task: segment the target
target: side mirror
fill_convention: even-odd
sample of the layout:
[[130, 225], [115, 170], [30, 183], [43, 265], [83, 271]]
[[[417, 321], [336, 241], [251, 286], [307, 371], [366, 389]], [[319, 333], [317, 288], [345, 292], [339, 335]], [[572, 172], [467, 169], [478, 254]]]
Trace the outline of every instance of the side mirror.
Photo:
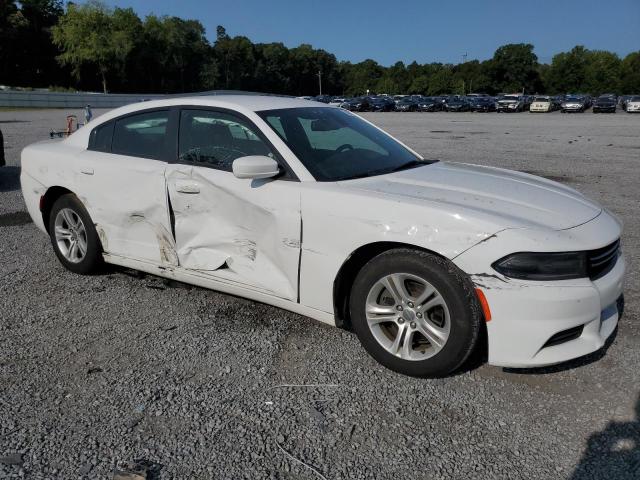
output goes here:
[[238, 158], [233, 161], [232, 166], [233, 173], [237, 178], [244, 179], [259, 179], [270, 178], [276, 176], [280, 173], [279, 167], [276, 161], [269, 157], [265, 156], [256, 155], [254, 156], [247, 156]]

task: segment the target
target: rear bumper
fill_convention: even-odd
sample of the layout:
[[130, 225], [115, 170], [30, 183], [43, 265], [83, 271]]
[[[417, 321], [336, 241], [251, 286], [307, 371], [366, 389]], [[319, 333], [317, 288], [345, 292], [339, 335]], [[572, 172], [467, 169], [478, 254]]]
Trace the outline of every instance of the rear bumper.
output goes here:
[[37, 228], [46, 233], [46, 229], [40, 209], [40, 198], [45, 195], [47, 188], [27, 173], [23, 167], [20, 178], [23, 198], [29, 214]]

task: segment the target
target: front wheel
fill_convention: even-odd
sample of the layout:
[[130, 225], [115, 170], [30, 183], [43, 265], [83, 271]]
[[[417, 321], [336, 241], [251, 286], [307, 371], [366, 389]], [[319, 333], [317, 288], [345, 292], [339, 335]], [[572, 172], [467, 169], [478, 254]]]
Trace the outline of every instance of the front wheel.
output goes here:
[[350, 300], [350, 310], [353, 327], [361, 343], [370, 355], [387, 368], [406, 375], [421, 377], [440, 377], [450, 374], [463, 364], [475, 347], [479, 335], [482, 316], [472, 283], [465, 274], [447, 260], [425, 252], [406, 249], [397, 249], [380, 254], [365, 265], [356, 277]]
[[49, 219], [49, 233], [54, 250], [60, 262], [69, 270], [75, 273], [82, 274], [94, 273], [103, 264], [102, 253], [102, 247], [95, 228], [87, 211], [75, 195], [69, 194], [60, 197], [52, 207]]

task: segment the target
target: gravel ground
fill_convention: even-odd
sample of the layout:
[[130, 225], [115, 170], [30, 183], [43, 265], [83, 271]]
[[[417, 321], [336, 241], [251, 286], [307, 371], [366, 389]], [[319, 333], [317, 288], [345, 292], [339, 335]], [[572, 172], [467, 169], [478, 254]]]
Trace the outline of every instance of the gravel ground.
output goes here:
[[625, 220], [624, 249], [630, 265], [626, 292], [627, 308], [616, 337], [604, 351], [558, 367], [525, 371], [501, 369], [473, 361], [464, 371], [443, 380], [418, 380], [388, 372], [365, 354], [354, 335], [269, 306], [201, 289], [184, 287], [120, 268], [92, 277], [76, 276], [60, 267], [47, 240], [26, 217], [19, 189], [19, 152], [25, 145], [46, 137], [51, 126], [63, 127], [65, 110], [0, 111], [0, 126], [5, 136], [8, 167], [0, 168], [0, 478], [259, 479], [475, 479], [640, 479], [640, 279], [639, 165], [640, 161], [640, 116], [576, 114], [365, 114], [427, 157], [507, 167], [539, 174], [571, 185], [603, 203]]

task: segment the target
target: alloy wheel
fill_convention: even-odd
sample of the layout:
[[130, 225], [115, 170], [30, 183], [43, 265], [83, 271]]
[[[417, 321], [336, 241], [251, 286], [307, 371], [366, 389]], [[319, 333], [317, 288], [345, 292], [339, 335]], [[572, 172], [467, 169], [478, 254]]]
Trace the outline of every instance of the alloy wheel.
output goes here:
[[85, 258], [87, 251], [87, 234], [85, 226], [79, 215], [73, 210], [69, 208], [62, 208], [56, 216], [54, 226], [55, 230], [54, 233], [56, 242], [59, 250], [66, 260], [73, 263], [79, 263]]
[[369, 328], [377, 342], [389, 353], [404, 360], [418, 361], [427, 359], [437, 354], [446, 345], [450, 332], [450, 314], [445, 300], [438, 290], [426, 280], [416, 275], [405, 273], [394, 273], [381, 278], [371, 287], [366, 300], [366, 317]]

